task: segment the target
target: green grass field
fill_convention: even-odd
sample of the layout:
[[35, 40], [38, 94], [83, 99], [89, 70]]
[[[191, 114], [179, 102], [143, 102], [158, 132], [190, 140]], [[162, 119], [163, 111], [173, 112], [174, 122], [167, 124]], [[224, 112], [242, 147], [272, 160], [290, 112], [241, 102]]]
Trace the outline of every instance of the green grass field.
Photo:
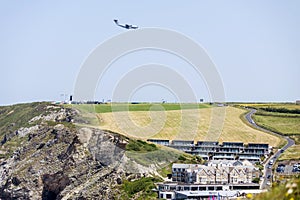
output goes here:
[[101, 104], [95, 105], [85, 104], [77, 105], [73, 105], [74, 108], [78, 108], [82, 111], [92, 112], [99, 113], [116, 112], [129, 111], [150, 111], [148, 110], [155, 111], [161, 111], [189, 109], [193, 109], [208, 108], [212, 106], [208, 104], [183, 103], [185, 104], [174, 103], [162, 104], [156, 103], [158, 104], [143, 103], [137, 104], [117, 103], [112, 103], [110, 104]]
[[257, 111], [254, 116], [254, 119], [257, 124], [272, 131], [279, 133], [283, 135], [295, 136], [299, 135], [300, 136], [300, 105], [298, 105], [290, 103], [282, 104], [284, 103], [264, 103], [262, 104], [238, 104], [238, 106], [245, 107], [249, 107], [257, 109]]
[[238, 103], [240, 104], [235, 104], [233, 105], [237, 105], [245, 107], [251, 107], [256, 109], [265, 108], [278, 108], [276, 109], [280, 108], [284, 108], [292, 110], [296, 109], [300, 109], [300, 105], [296, 105], [295, 103]]
[[281, 160], [300, 160], [300, 145], [295, 145], [291, 147], [284, 152], [278, 159]]
[[294, 178], [285, 182], [278, 183], [274, 182], [272, 188], [266, 192], [264, 192], [257, 194], [254, 198], [250, 197], [254, 195], [249, 195], [249, 198], [246, 199], [263, 200], [299, 200], [300, 198], [300, 181], [299, 177], [295, 177], [297, 178]]
[[[180, 109], [179, 104], [160, 104], [152, 106], [151, 112], [147, 109], [151, 108], [151, 104], [140, 104], [118, 105], [120, 109], [116, 112], [109, 112], [108, 105], [97, 105], [93, 108], [92, 105], [77, 105], [74, 107], [80, 109], [84, 113], [83, 117], [89, 118], [90, 124], [101, 128], [102, 129], [117, 132], [130, 137], [145, 139], [152, 138], [163, 139], [197, 140], [209, 140], [245, 142], [269, 143], [272, 146], [280, 146], [284, 141], [280, 138], [252, 128], [240, 118], [247, 112], [245, 110], [232, 107], [216, 107], [205, 104], [185, 104], [184, 109]], [[125, 106], [129, 106], [129, 112], [120, 112]], [[225, 117], [223, 122], [219, 119], [222, 115], [222, 112], [225, 112]], [[96, 117], [91, 113], [96, 110]]]
[[284, 135], [290, 136], [291, 138], [295, 140], [296, 145], [292, 146], [287, 150], [280, 156], [279, 160], [289, 160], [293, 159], [298, 160], [300, 159], [300, 113], [299, 115], [300, 109], [300, 105], [292, 104], [272, 103], [270, 104], [240, 104], [240, 106], [246, 107], [250, 107], [254, 108], [258, 110], [254, 117], [255, 122], [259, 125], [274, 132]]
[[270, 113], [269, 115], [262, 115], [258, 113], [254, 115], [254, 119], [257, 124], [275, 132], [282, 133], [280, 134], [287, 135], [300, 135], [300, 115], [296, 116], [283, 115]]

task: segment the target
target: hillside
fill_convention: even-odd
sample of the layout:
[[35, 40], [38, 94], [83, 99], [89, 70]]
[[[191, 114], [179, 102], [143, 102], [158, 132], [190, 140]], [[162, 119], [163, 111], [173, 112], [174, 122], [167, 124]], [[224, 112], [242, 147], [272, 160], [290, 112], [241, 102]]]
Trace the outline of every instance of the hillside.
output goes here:
[[[147, 111], [138, 111], [138, 110], [126, 112], [107, 112], [101, 113], [100, 109], [95, 109], [90, 108], [88, 112], [87, 105], [83, 105], [87, 107], [83, 109], [77, 106], [81, 111], [85, 113], [86, 118], [90, 120], [92, 125], [101, 129], [114, 131], [128, 136], [146, 139], [149, 138], [168, 139], [196, 140], [204, 140], [208, 138], [207, 133], [209, 131], [211, 122], [215, 126], [219, 127], [212, 118], [212, 109], [218, 110], [225, 109], [225, 118], [223, 128], [220, 132], [216, 129], [213, 136], [209, 138], [222, 142], [223, 141], [241, 141], [246, 143], [251, 142], [268, 143], [272, 146], [279, 146], [283, 142], [281, 138], [252, 128], [242, 120], [242, 116], [246, 111], [242, 109], [233, 107], [220, 108], [214, 107], [203, 107], [200, 109], [170, 110], [159, 111], [161, 110], [155, 110], [151, 112]], [[126, 119], [126, 118], [131, 119], [130, 124]], [[96, 110], [96, 118], [94, 115], [94, 110]]]
[[292, 138], [295, 142], [295, 144], [284, 152], [278, 160], [288, 160], [295, 159], [300, 160], [300, 150], [299, 152], [300, 146], [300, 105], [289, 103], [265, 103], [263, 104], [240, 104], [240, 106], [253, 108], [258, 109], [254, 116], [255, 122], [260, 126], [277, 133]]
[[[160, 147], [142, 141], [134, 140], [110, 131], [103, 131], [99, 129], [84, 126], [85, 121], [76, 110], [46, 103], [31, 103], [0, 107], [0, 136], [1, 143], [0, 150], [1, 154], [0, 163], [0, 199], [127, 199], [155, 199], [157, 195], [150, 190], [154, 187], [154, 182], [161, 181], [161, 174], [165, 175], [170, 164], [183, 156], [189, 162], [201, 162], [193, 157], [174, 150]], [[75, 127], [74, 122], [82, 124]]]

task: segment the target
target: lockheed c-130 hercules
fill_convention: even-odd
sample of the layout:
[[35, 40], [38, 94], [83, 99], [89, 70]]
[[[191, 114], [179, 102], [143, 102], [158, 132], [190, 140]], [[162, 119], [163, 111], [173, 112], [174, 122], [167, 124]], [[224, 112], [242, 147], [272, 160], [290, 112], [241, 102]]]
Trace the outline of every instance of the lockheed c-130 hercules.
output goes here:
[[137, 29], [138, 27], [139, 26], [128, 24], [123, 24], [125, 25], [119, 24], [119, 23], [117, 19], [114, 19], [115, 24], [123, 28], [130, 29]]

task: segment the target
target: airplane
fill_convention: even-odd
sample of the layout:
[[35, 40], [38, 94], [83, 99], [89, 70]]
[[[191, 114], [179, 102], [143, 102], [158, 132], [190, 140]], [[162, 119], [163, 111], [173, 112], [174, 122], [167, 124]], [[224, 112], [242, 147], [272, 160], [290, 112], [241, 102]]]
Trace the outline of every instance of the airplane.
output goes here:
[[114, 19], [114, 21], [116, 24], [117, 25], [123, 28], [130, 29], [137, 29], [138, 27], [138, 26], [127, 24], [123, 25], [119, 24], [118, 20], [116, 19]]

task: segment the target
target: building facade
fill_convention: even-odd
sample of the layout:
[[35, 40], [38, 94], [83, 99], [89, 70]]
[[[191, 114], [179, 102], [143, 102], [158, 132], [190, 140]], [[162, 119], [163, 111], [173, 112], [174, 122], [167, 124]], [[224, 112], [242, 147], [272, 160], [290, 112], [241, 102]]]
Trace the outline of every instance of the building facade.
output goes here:
[[149, 139], [148, 141], [158, 144], [168, 146], [175, 149], [180, 150], [193, 155], [200, 155], [203, 159], [212, 160], [248, 160], [254, 162], [260, 162], [262, 157], [268, 157], [271, 151], [269, 145], [264, 143], [251, 143], [245, 144], [241, 142], [224, 142], [221, 144], [216, 141], [198, 141], [195, 145], [194, 141], [178, 140], [168, 141], [170, 140]]
[[186, 164], [174, 163], [172, 166], [172, 182], [159, 183], [157, 189], [159, 199], [206, 199], [210, 198], [221, 199], [235, 198], [246, 192], [257, 193], [261, 192], [259, 189], [259, 184], [252, 183], [253, 178], [258, 177], [257, 173], [258, 169], [254, 167], [252, 163], [248, 161], [212, 160], [203, 165], [199, 164]]
[[157, 191], [158, 193], [158, 199], [166, 199], [170, 200], [177, 199], [175, 200], [186, 199], [200, 199], [198, 200], [217, 199], [224, 200], [230, 198], [235, 198], [247, 192], [251, 191], [251, 193], [260, 193], [259, 186], [258, 184], [249, 183], [247, 184], [230, 184], [226, 185], [222, 184], [209, 184], [205, 185], [201, 184], [190, 184], [171, 182], [166, 182], [162, 183], [158, 183]]
[[180, 164], [174, 163], [172, 166], [172, 181], [175, 182], [187, 183], [208, 184], [233, 184], [248, 183], [252, 183], [253, 178], [258, 178], [260, 174], [259, 169], [253, 166], [250, 162], [246, 161], [240, 162], [242, 161], [218, 160], [209, 161], [206, 165], [190, 164]]

